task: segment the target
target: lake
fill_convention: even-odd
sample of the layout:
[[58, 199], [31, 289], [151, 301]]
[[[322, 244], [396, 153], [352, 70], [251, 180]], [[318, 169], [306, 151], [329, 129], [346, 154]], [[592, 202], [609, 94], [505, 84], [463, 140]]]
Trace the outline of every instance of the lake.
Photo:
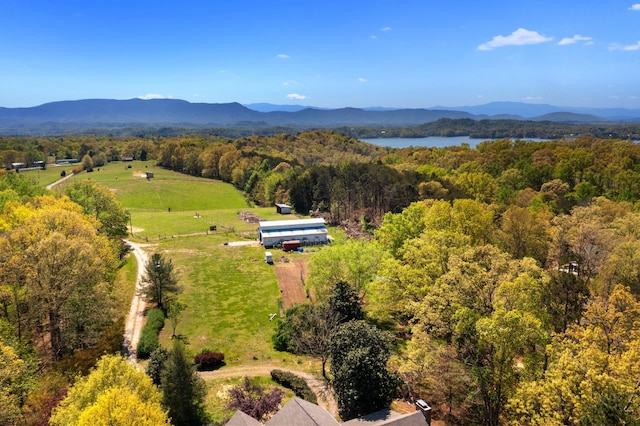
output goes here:
[[[414, 138], [376, 138], [358, 139], [361, 141], [380, 146], [393, 147], [391, 148], [422, 147], [440, 147], [459, 146], [463, 144], [467, 144], [473, 148], [479, 143], [488, 140], [493, 140], [489, 138], [485, 139], [481, 138], [477, 139], [466, 136], [458, 136], [456, 137], [436, 137]], [[545, 139], [527, 138], [523, 138], [523, 140], [540, 141], [545, 141]]]

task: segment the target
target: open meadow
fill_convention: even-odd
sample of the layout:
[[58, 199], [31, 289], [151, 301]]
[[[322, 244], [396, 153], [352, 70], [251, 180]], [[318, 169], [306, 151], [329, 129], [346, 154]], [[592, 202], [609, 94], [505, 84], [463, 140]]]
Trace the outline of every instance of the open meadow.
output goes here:
[[[257, 244], [235, 245], [234, 242], [249, 243], [257, 237], [257, 219], [270, 220], [283, 219], [273, 208], [248, 207], [240, 192], [231, 185], [218, 181], [190, 176], [156, 167], [152, 161], [129, 163], [112, 163], [91, 173], [83, 172], [61, 183], [55, 190], [59, 192], [74, 181], [89, 179], [99, 182], [111, 189], [131, 215], [132, 241], [141, 244], [148, 253], [160, 252], [173, 261], [180, 283], [185, 288], [179, 299], [188, 306], [180, 318], [176, 333], [187, 339], [191, 351], [198, 352], [204, 348], [224, 353], [227, 366], [273, 363], [274, 367], [288, 366], [309, 371], [318, 368], [314, 361], [273, 350], [271, 337], [275, 324], [271, 314], [279, 314], [282, 300], [274, 267], [263, 262], [265, 249]], [[160, 337], [163, 345], [169, 345], [172, 331], [168, 320]], [[147, 170], [154, 174], [154, 178], [146, 179]], [[288, 256], [310, 256], [296, 253]]]
[[[319, 375], [320, 364], [317, 360], [274, 350], [271, 339], [278, 317], [284, 308], [284, 295], [280, 289], [275, 267], [293, 266], [311, 255], [315, 248], [305, 252], [286, 254], [291, 263], [279, 265], [283, 254], [279, 249], [271, 249], [278, 265], [269, 265], [264, 262], [264, 248], [257, 244], [257, 221], [283, 219], [273, 207], [248, 206], [241, 194], [231, 185], [218, 181], [190, 176], [156, 167], [153, 161], [128, 163], [111, 163], [90, 173], [82, 172], [55, 186], [54, 191], [63, 191], [66, 186], [76, 181], [90, 179], [109, 187], [131, 215], [130, 239], [150, 254], [159, 252], [172, 260], [183, 291], [178, 299], [187, 306], [179, 320], [175, 333], [187, 342], [189, 350], [195, 354], [204, 349], [224, 353], [226, 365], [219, 370], [224, 376], [207, 378], [208, 395], [207, 400], [208, 411], [215, 421], [223, 421], [231, 414], [224, 409], [224, 391], [232, 384], [240, 384], [242, 375], [261, 376], [264, 383], [272, 383], [268, 372], [274, 368], [308, 372]], [[169, 346], [173, 332], [172, 322], [167, 320], [160, 336], [161, 345]], [[135, 262], [129, 262], [120, 274], [119, 281], [135, 280]], [[41, 184], [50, 183], [61, 176], [48, 171], [49, 178], [40, 178]], [[343, 241], [345, 234], [332, 228], [331, 233]], [[146, 172], [153, 172], [153, 178], [147, 179]], [[227, 369], [234, 373], [228, 376], [222, 372]], [[292, 269], [297, 274], [300, 267]], [[132, 296], [128, 292], [123, 299]]]

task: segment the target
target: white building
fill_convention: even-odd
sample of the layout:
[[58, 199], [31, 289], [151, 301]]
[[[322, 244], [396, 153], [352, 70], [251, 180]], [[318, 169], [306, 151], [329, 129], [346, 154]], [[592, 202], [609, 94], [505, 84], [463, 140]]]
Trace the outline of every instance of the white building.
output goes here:
[[275, 221], [260, 221], [258, 233], [261, 244], [265, 247], [271, 247], [282, 244], [283, 241], [299, 240], [301, 245], [320, 244], [328, 243], [328, 234], [324, 218], [314, 218], [312, 219], [279, 220]]

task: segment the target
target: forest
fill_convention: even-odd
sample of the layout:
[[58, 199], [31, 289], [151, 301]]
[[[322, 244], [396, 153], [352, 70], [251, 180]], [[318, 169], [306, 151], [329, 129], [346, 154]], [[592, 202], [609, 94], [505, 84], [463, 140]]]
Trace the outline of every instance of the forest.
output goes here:
[[[166, 169], [231, 183], [254, 205], [269, 206], [276, 202], [290, 203], [299, 214], [320, 216], [350, 231], [351, 240], [316, 252], [309, 263], [308, 290], [317, 304], [331, 303], [333, 291], [346, 282], [363, 308], [362, 318], [393, 335], [393, 353], [387, 365], [400, 380], [399, 393], [406, 399], [422, 398], [434, 406], [434, 415], [450, 424], [523, 425], [640, 424], [640, 146], [624, 138], [566, 137], [544, 142], [513, 139], [486, 141], [471, 147], [388, 149], [364, 143], [339, 132], [309, 131], [297, 134], [257, 135], [231, 139], [213, 135], [151, 136], [146, 137], [82, 136], [39, 138], [0, 138], [0, 155], [5, 165], [18, 161], [29, 162], [51, 157], [78, 159], [84, 168], [126, 157], [152, 159]], [[72, 349], [90, 350], [109, 344], [96, 336], [111, 327], [108, 312], [78, 312], [77, 297], [101, 297], [108, 288], [121, 248], [116, 241], [124, 229], [107, 220], [122, 213], [111, 196], [89, 187], [70, 190], [68, 199], [56, 199], [10, 172], [0, 181], [0, 256], [2, 288], [2, 355], [11, 363], [28, 363], [28, 350], [20, 347], [22, 333], [36, 339], [48, 325], [50, 360], [59, 361]], [[42, 393], [25, 401], [25, 384], [0, 372], [0, 401], [11, 401], [18, 417], [21, 407], [37, 408], [53, 400]], [[75, 261], [93, 265], [80, 275], [73, 263], [41, 264], [46, 247], [64, 247], [61, 233], [88, 249]], [[53, 270], [74, 292], [42, 291], [42, 284]], [[305, 352], [287, 339], [295, 324], [285, 324], [284, 350]], [[21, 267], [26, 257], [41, 266], [30, 272]], [[34, 235], [47, 238], [48, 245], [33, 243]], [[300, 326], [317, 328], [327, 319], [319, 315], [315, 324]], [[103, 205], [87, 201], [101, 198]], [[81, 280], [91, 285], [76, 287]]]

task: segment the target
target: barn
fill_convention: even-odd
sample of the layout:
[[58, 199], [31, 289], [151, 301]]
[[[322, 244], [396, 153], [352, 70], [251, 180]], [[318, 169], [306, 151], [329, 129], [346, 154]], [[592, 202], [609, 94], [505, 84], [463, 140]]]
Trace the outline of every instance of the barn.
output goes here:
[[328, 242], [328, 234], [324, 218], [313, 218], [311, 219], [279, 220], [273, 221], [260, 221], [258, 233], [261, 244], [265, 247], [271, 247], [281, 245], [284, 241], [299, 240], [301, 245], [324, 244]]

